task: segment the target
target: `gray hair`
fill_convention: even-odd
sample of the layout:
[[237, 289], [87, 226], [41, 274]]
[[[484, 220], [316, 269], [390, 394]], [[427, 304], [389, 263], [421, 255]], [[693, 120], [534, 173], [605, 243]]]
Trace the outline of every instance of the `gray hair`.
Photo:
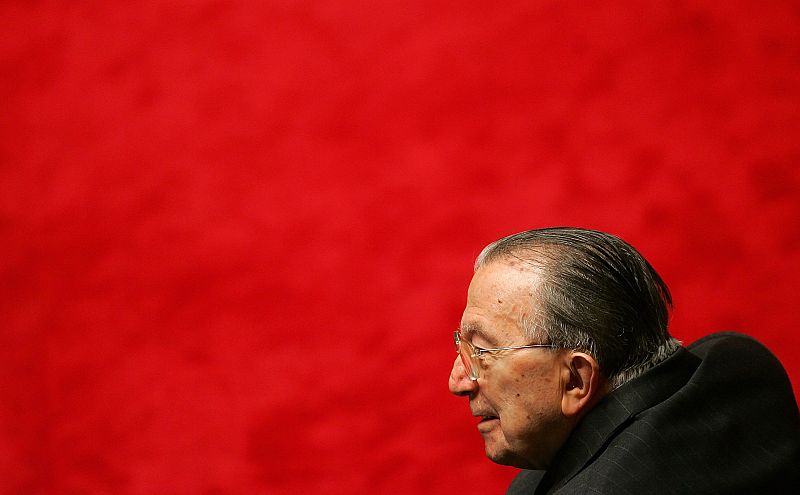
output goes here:
[[475, 270], [495, 261], [525, 264], [539, 276], [530, 313], [524, 316], [520, 324], [526, 336], [537, 342], [553, 344], [558, 347], [583, 351], [597, 359], [602, 372], [614, 388], [642, 374], [665, 359], [681, 346], [680, 342], [669, 335], [667, 328], [672, 301], [668, 288], [656, 271], [632, 246], [610, 234], [591, 230], [568, 227], [554, 227], [523, 232], [509, 236], [489, 244], [476, 259]]

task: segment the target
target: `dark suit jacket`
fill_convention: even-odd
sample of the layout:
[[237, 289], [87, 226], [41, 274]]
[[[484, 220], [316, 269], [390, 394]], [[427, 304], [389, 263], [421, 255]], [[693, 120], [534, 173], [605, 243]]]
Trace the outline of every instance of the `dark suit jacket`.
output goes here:
[[548, 471], [521, 471], [506, 492], [513, 495], [554, 493], [561, 494], [745, 494], [800, 493], [800, 423], [797, 406], [788, 377], [777, 359], [753, 338], [733, 333], [712, 334], [676, 353], [649, 371], [615, 390], [594, 407], [579, 423], [557, 455]]

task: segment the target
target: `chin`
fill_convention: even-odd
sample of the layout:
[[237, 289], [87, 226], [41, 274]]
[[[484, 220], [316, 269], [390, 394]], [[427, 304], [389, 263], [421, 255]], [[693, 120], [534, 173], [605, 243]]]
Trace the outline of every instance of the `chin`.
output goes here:
[[487, 444], [485, 451], [487, 457], [493, 462], [497, 464], [515, 467], [522, 469], [543, 469], [530, 462], [530, 460], [506, 448], [494, 448]]
[[[548, 452], [540, 450], [542, 446], [541, 441], [535, 443], [531, 441], [509, 442], [505, 436], [501, 435], [484, 436], [485, 446], [485, 455], [493, 462], [502, 465], [512, 466], [520, 469], [539, 470], [546, 470], [549, 466]], [[535, 444], [539, 446], [539, 449], [535, 448]]]

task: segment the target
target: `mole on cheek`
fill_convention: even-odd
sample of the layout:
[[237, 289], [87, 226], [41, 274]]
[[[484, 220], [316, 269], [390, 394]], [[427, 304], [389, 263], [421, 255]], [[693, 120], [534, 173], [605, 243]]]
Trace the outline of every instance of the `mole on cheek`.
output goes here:
[[502, 304], [502, 300], [500, 299], [498, 299], [497, 302], [498, 304]]

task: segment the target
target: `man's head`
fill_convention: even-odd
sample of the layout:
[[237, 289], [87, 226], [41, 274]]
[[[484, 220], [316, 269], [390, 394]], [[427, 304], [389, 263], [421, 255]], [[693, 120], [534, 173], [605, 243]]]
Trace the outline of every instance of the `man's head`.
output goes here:
[[[451, 392], [469, 397], [473, 414], [481, 418], [478, 428], [484, 437], [487, 456], [496, 462], [526, 468], [545, 469], [578, 421], [606, 393], [668, 357], [679, 345], [667, 332], [668, 313], [671, 302], [669, 291], [657, 273], [637, 251], [620, 239], [600, 232], [571, 228], [553, 228], [530, 231], [507, 237], [488, 245], [477, 259], [461, 324], [462, 356], [454, 364], [450, 380]], [[491, 351], [474, 358], [474, 346], [485, 349], [531, 345], [551, 346]], [[466, 374], [463, 359], [469, 360], [479, 377], [472, 379]]]

